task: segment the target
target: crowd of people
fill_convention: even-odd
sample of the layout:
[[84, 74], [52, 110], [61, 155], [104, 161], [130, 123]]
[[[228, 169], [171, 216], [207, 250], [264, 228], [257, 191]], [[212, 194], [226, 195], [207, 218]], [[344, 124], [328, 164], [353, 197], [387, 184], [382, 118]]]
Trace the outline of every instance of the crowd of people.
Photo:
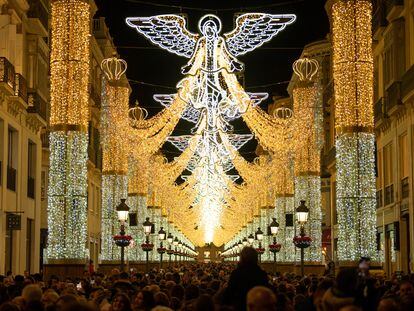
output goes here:
[[278, 310], [285, 311], [298, 310], [347, 311], [370, 310], [388, 311], [395, 310], [414, 310], [414, 288], [411, 277], [399, 275], [388, 279], [371, 276], [368, 269], [346, 268], [339, 271], [335, 278], [330, 275], [321, 276], [311, 275], [301, 277], [291, 273], [280, 274], [267, 273], [260, 268], [256, 251], [248, 246], [242, 250], [239, 264], [221, 263], [198, 264], [190, 263], [164, 269], [153, 269], [146, 274], [132, 270], [128, 273], [114, 269], [107, 275], [85, 270], [84, 277], [75, 279], [69, 278], [63, 279], [53, 276], [44, 282], [40, 274], [30, 275], [0, 276], [0, 311], [133, 311], [193, 310], [201, 311], [208, 310], [249, 310], [253, 311]]

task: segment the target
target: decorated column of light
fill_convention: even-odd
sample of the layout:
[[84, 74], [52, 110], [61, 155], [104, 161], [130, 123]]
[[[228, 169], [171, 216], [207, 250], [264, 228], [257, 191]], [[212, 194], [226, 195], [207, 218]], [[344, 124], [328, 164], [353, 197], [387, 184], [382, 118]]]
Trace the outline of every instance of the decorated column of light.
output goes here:
[[50, 158], [48, 200], [48, 245], [46, 257], [50, 264], [54, 260], [74, 259], [84, 260], [87, 256], [87, 160], [88, 156], [87, 152], [88, 138], [87, 126], [89, 118], [88, 93], [89, 71], [89, 61], [90, 9], [88, 1], [74, 0], [53, 0], [51, 4], [51, 50], [50, 59], [51, 83], [50, 145]]
[[[119, 258], [119, 251], [114, 244], [112, 238], [118, 232], [119, 224], [116, 217], [115, 207], [120, 200], [127, 198], [128, 168], [128, 120], [129, 98], [129, 89], [125, 81], [122, 77], [126, 70], [127, 66], [125, 61], [114, 57], [102, 60], [101, 67], [105, 75], [103, 79], [101, 117], [101, 141], [103, 153], [102, 184], [102, 210], [101, 233], [101, 260], [114, 260]], [[128, 229], [125, 222], [125, 230], [129, 230]]]
[[338, 260], [343, 261], [357, 261], [361, 256], [376, 257], [376, 213], [374, 157], [375, 147], [375, 137], [373, 131], [373, 67], [371, 23], [372, 19], [372, 8], [371, 1], [365, 0], [349, 0], [347, 1], [334, 1], [332, 5], [332, 14], [331, 23], [333, 39], [333, 70], [335, 105], [336, 153], [337, 186], [336, 191], [336, 204], [338, 219]]
[[293, 217], [295, 208], [294, 201], [294, 189], [293, 166], [293, 159], [291, 150], [287, 146], [290, 146], [292, 142], [291, 131], [291, 118], [293, 117], [293, 113], [291, 109], [285, 107], [276, 109], [273, 113], [274, 117], [284, 121], [282, 124], [284, 133], [281, 145], [287, 148], [280, 148], [277, 152], [273, 153], [272, 159], [274, 175], [275, 189], [275, 214], [276, 219], [279, 224], [278, 240], [282, 247], [278, 257], [279, 261], [284, 262], [291, 262], [295, 261], [295, 247], [291, 242], [295, 235], [295, 230], [294, 226], [286, 226], [286, 215], [290, 215]]
[[[149, 156], [142, 156], [131, 153], [128, 163], [128, 200], [132, 213], [136, 213], [137, 217], [137, 225], [129, 228], [135, 242], [134, 248], [129, 252], [129, 259], [136, 262], [145, 261], [145, 253], [140, 246], [145, 242], [145, 234], [141, 225], [142, 221], [148, 217], [147, 208], [148, 183], [149, 173]], [[137, 105], [129, 110], [130, 123], [143, 121], [148, 117], [148, 112], [143, 108], [142, 108]]]
[[[305, 261], [321, 262], [322, 258], [322, 246], [321, 242], [322, 234], [321, 190], [320, 169], [320, 163], [321, 141], [320, 136], [321, 120], [318, 115], [320, 113], [321, 99], [320, 86], [315, 80], [319, 66], [316, 60], [304, 57], [293, 63], [293, 69], [298, 79], [293, 91], [294, 124], [295, 150], [295, 160], [294, 164], [295, 178], [295, 205], [298, 206], [302, 200], [306, 201], [310, 211], [306, 229], [313, 241], [310, 247], [305, 252]], [[297, 227], [297, 233], [301, 230]]]

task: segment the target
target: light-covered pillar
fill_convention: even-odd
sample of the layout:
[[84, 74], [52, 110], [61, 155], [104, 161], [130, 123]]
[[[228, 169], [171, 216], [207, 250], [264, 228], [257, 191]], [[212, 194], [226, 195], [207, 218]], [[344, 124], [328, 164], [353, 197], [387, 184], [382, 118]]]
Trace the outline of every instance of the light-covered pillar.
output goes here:
[[51, 81], [50, 147], [50, 158], [48, 200], [48, 247], [46, 253], [47, 263], [65, 263], [69, 261], [79, 263], [84, 262], [88, 255], [86, 246], [88, 238], [87, 225], [87, 157], [88, 133], [87, 128], [89, 117], [88, 92], [90, 51], [89, 46], [90, 24], [90, 12], [89, 1], [75, 0], [53, 0], [51, 4], [51, 50], [50, 59]]
[[[293, 90], [294, 129], [295, 145], [294, 162], [295, 184], [295, 207], [299, 206], [301, 201], [305, 200], [306, 204], [309, 209], [309, 216], [307, 224], [305, 226], [305, 233], [311, 237], [312, 242], [309, 248], [305, 249], [305, 261], [322, 262], [322, 228], [321, 193], [320, 164], [320, 156], [323, 139], [321, 133], [322, 124], [321, 111], [321, 97], [320, 86], [317, 79], [317, 74], [319, 66], [316, 60], [304, 57], [298, 60], [293, 64], [293, 69], [298, 79]], [[299, 226], [296, 233], [299, 234]]]
[[101, 142], [103, 153], [102, 184], [101, 241], [101, 260], [105, 261], [119, 259], [120, 257], [120, 249], [113, 240], [113, 236], [119, 234], [120, 223], [117, 217], [116, 208], [119, 204], [121, 199], [127, 199], [128, 175], [128, 120], [129, 98], [129, 89], [126, 83], [122, 78], [127, 66], [125, 61], [116, 57], [112, 57], [102, 61], [101, 67], [105, 75], [102, 84], [101, 131]]
[[336, 203], [338, 219], [338, 237], [337, 254], [340, 262], [357, 261], [362, 256], [375, 258], [377, 254], [376, 247], [376, 214], [375, 181], [375, 136], [373, 130], [374, 123], [373, 112], [373, 66], [372, 43], [372, 5], [370, 0], [335, 0], [331, 8], [331, 23], [333, 50], [333, 70], [335, 105], [336, 155], [336, 164], [337, 174]]

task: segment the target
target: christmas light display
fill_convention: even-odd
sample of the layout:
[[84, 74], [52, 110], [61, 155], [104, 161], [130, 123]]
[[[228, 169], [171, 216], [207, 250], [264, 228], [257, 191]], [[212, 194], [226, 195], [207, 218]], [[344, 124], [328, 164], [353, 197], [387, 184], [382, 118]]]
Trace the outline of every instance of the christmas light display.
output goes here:
[[[307, 58], [302, 58], [294, 62], [293, 69], [296, 75], [299, 79], [296, 83], [293, 91], [294, 127], [294, 131], [295, 151], [294, 155], [295, 187], [295, 206], [299, 206], [301, 201], [304, 200], [309, 208], [309, 218], [307, 223], [304, 228], [312, 238], [312, 243], [310, 247], [305, 250], [305, 260], [309, 261], [320, 262], [322, 259], [322, 246], [321, 242], [322, 236], [321, 188], [320, 173], [320, 153], [323, 141], [320, 134], [322, 125], [322, 119], [317, 117], [321, 113], [322, 107], [320, 87], [316, 78], [317, 76], [319, 65], [316, 60]], [[298, 226], [295, 234], [299, 234], [300, 229]]]
[[[114, 57], [102, 60], [101, 67], [105, 75], [102, 84], [102, 96], [101, 119], [100, 125], [101, 129], [101, 140], [103, 155], [102, 182], [102, 208], [101, 235], [102, 243], [100, 256], [102, 260], [113, 260], [118, 258], [120, 253], [118, 248], [114, 245], [112, 237], [119, 232], [119, 223], [115, 209], [121, 200], [127, 198], [128, 180], [128, 141], [129, 137], [128, 130], [129, 123], [128, 119], [129, 105], [129, 90], [124, 80], [121, 79], [127, 68], [126, 61]], [[129, 234], [128, 226], [125, 226], [125, 231]]]
[[[238, 61], [235, 56], [246, 53], [262, 45], [295, 20], [295, 15], [274, 15], [258, 13], [251, 13], [238, 17], [235, 30], [220, 37], [221, 22], [215, 15], [205, 15], [199, 22], [200, 34], [193, 34], [186, 29], [184, 18], [174, 15], [163, 15], [144, 18], [137, 17], [127, 18], [127, 24], [148, 38], [155, 44], [175, 54], [189, 58], [188, 62], [181, 71], [188, 76], [178, 83], [179, 90], [178, 94], [153, 96], [156, 100], [166, 107], [155, 122], [145, 120], [131, 124], [138, 129], [146, 129], [145, 122], [158, 130], [167, 127], [161, 119], [167, 114], [170, 118], [181, 117], [196, 124], [191, 133], [198, 139], [195, 144], [190, 136], [169, 137], [168, 141], [182, 151], [190, 150], [182, 163], [188, 161], [187, 168], [191, 173], [190, 177], [185, 179], [184, 185], [177, 186], [169, 184], [161, 189], [158, 185], [157, 178], [152, 181], [153, 189], [157, 189], [157, 197], [165, 197], [164, 193], [182, 193], [190, 204], [190, 211], [184, 212], [182, 204], [173, 209], [183, 230], [194, 227], [203, 234], [191, 232], [192, 241], [201, 244], [205, 242], [213, 242], [220, 245], [232, 236], [240, 227], [225, 223], [225, 219], [236, 219], [235, 215], [223, 217], [232, 200], [237, 200], [231, 191], [238, 188], [233, 185], [238, 176], [227, 175], [228, 171], [233, 168], [233, 159], [237, 150], [253, 136], [249, 135], [231, 135], [232, 127], [228, 121], [238, 118], [254, 107], [268, 95], [260, 93], [248, 95], [238, 83], [234, 73], [243, 70], [243, 64]], [[244, 188], [255, 190], [254, 182]], [[181, 101], [185, 103], [176, 108], [174, 102]], [[239, 157], [239, 163], [248, 167]]]
[[376, 258], [376, 215], [374, 158], [375, 140], [373, 129], [373, 65], [371, 29], [372, 15], [372, 8], [371, 1], [365, 0], [337, 0], [332, 5], [332, 17], [331, 21], [333, 45], [333, 67], [335, 103], [336, 153], [337, 183], [336, 195], [337, 199], [338, 227], [338, 257], [340, 261], [356, 261], [362, 256]]
[[86, 246], [88, 237], [87, 232], [87, 151], [88, 139], [87, 126], [89, 118], [88, 93], [89, 71], [89, 57], [90, 9], [87, 1], [75, 0], [53, 0], [51, 4], [51, 53], [50, 57], [51, 83], [50, 145], [50, 159], [48, 201], [48, 247], [46, 253], [47, 262], [51, 263], [55, 260], [84, 260], [88, 255]]

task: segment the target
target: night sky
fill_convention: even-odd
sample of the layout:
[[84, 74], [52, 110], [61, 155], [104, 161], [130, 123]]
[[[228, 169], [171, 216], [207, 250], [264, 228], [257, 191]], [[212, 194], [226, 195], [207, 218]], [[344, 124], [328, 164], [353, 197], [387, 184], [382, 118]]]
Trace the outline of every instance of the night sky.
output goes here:
[[[197, 24], [199, 19], [206, 14], [215, 14], [222, 19], [223, 32], [230, 32], [234, 27], [234, 13], [259, 12], [277, 14], [285, 14], [292, 13], [297, 15], [296, 23], [288, 26], [268, 43], [257, 49], [239, 58], [245, 65], [245, 87], [248, 92], [269, 92], [269, 100], [261, 105], [263, 109], [270, 101], [271, 95], [286, 95], [286, 88], [292, 74], [291, 64], [299, 57], [304, 46], [309, 43], [325, 38], [329, 30], [329, 21], [324, 8], [325, 0], [249, 0], [241, 1], [223, 0], [219, 1], [215, 0], [202, 1], [198, 0], [163, 0], [159, 1], [123, 0], [97, 0], [98, 8], [97, 16], [104, 16], [121, 58], [125, 59], [128, 63], [127, 76], [132, 86], [131, 104], [138, 100], [141, 106], [146, 108], [151, 116], [163, 108], [152, 99], [152, 95], [158, 93], [165, 94], [176, 93], [175, 85], [183, 77], [180, 72], [180, 67], [186, 63], [187, 59], [168, 52], [153, 45], [135, 30], [126, 25], [124, 18], [134, 16], [148, 16], [164, 14], [175, 14], [179, 13], [187, 15], [187, 26], [191, 32], [198, 33]], [[172, 135], [179, 135], [188, 134], [192, 124], [185, 121], [181, 121]], [[256, 144], [251, 142], [240, 150], [245, 158], [251, 160], [254, 156]], [[179, 155], [178, 151], [166, 144], [163, 149], [168, 158]], [[235, 133], [248, 133], [247, 127], [240, 121], [235, 124]]]

